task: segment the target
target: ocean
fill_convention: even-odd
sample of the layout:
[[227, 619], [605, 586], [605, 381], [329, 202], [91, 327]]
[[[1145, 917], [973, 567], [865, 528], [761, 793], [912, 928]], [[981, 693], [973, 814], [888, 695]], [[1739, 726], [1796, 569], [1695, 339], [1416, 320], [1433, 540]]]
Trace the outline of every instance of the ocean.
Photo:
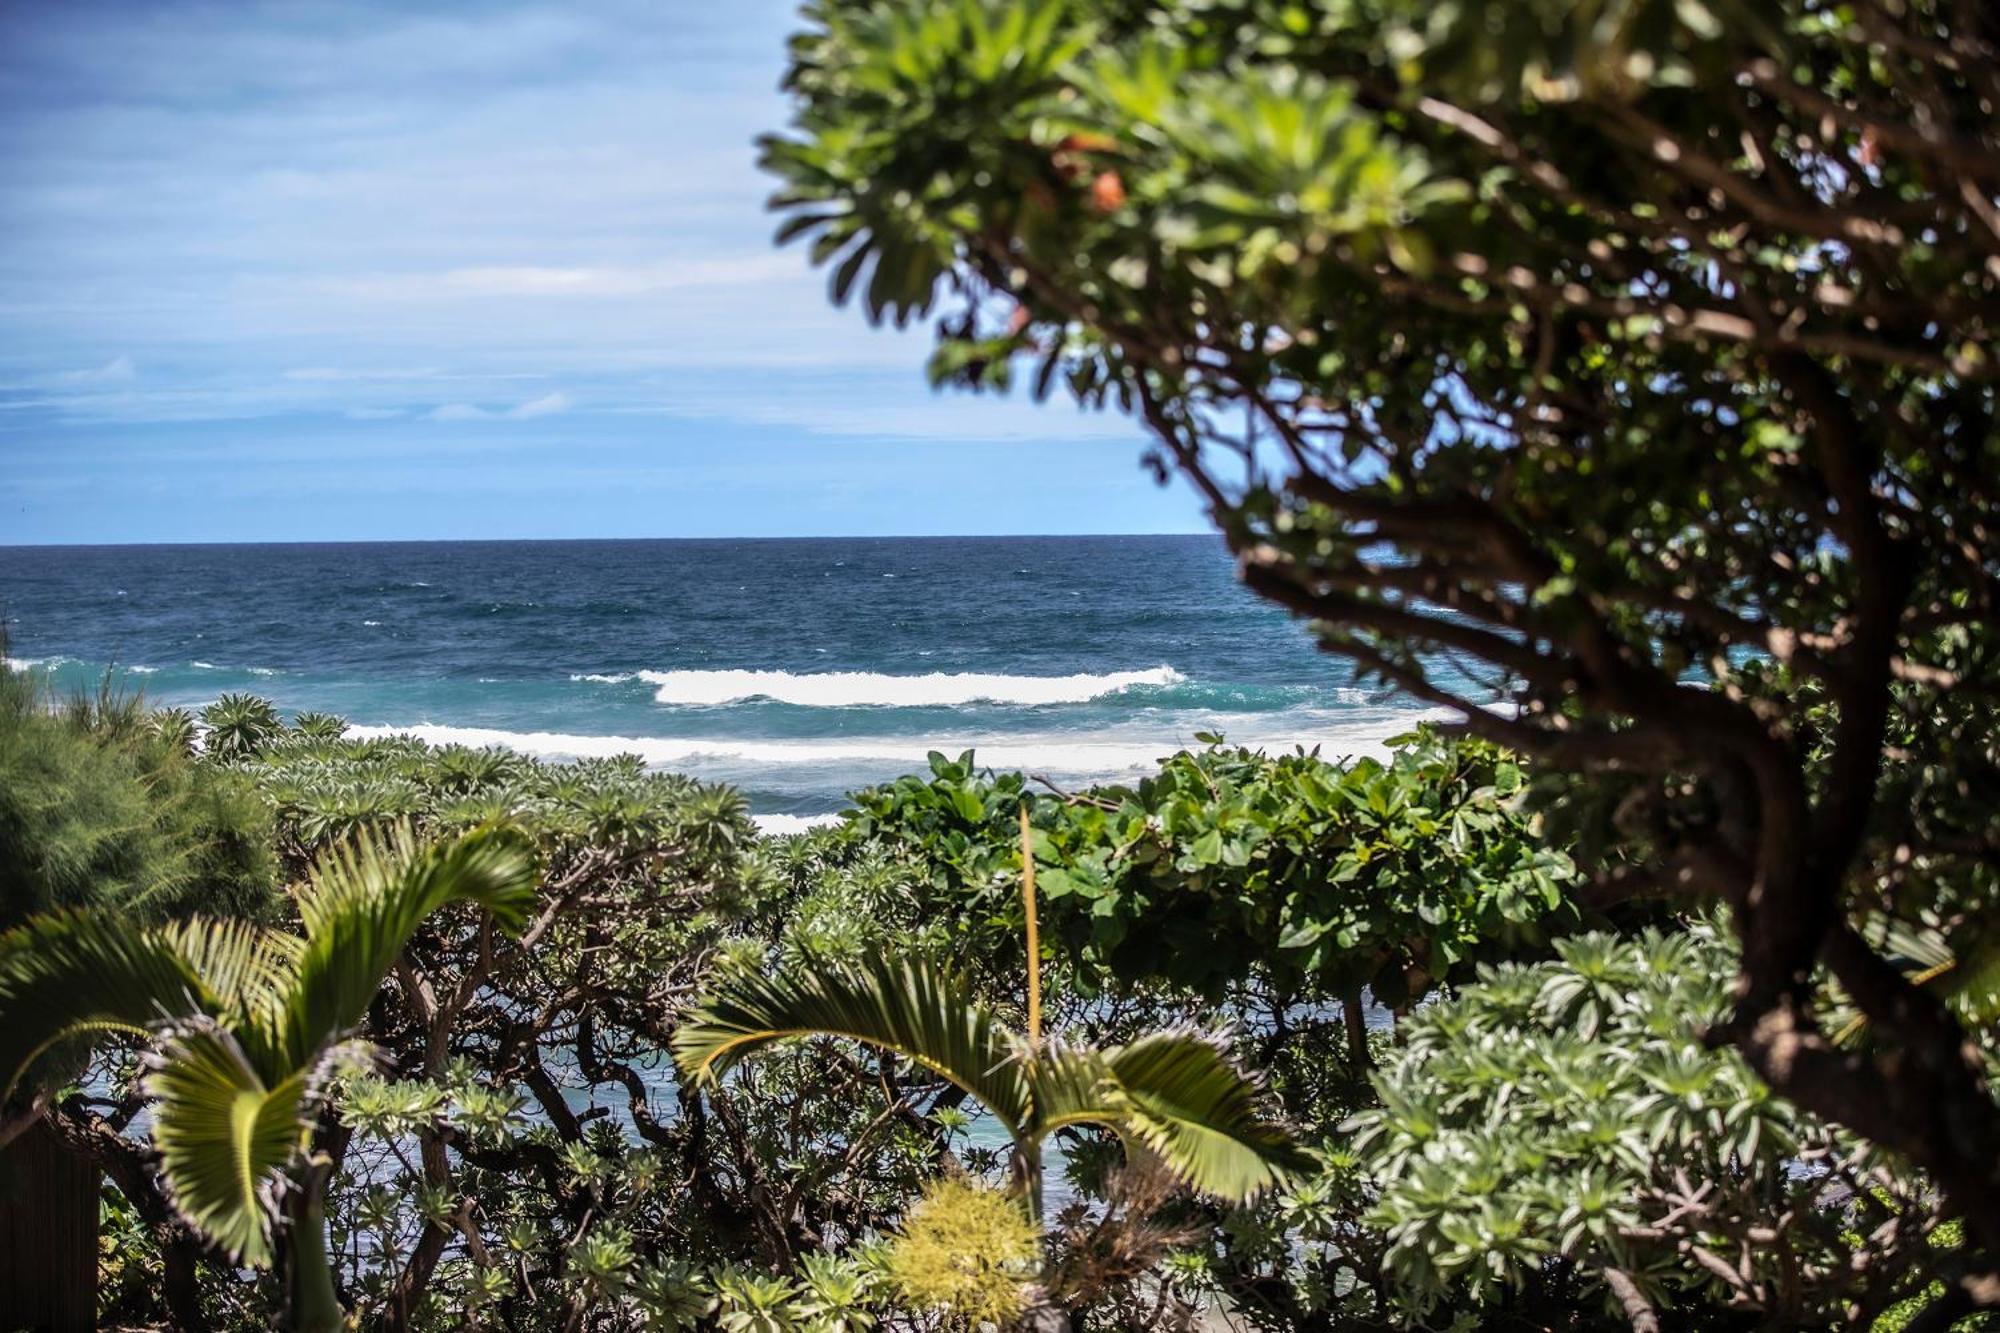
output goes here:
[[110, 669], [154, 703], [198, 706], [229, 690], [262, 693], [286, 709], [335, 711], [364, 735], [409, 732], [432, 742], [503, 746], [549, 758], [634, 752], [653, 765], [739, 786], [765, 828], [787, 832], [832, 815], [851, 790], [923, 768], [927, 751], [975, 749], [982, 765], [1040, 775], [1064, 787], [1136, 776], [1206, 731], [1267, 750], [1316, 745], [1331, 758], [1371, 753], [1427, 713], [1383, 689], [1359, 687], [1341, 663], [1315, 651], [1302, 626], [1239, 587], [1223, 546], [1210, 536], [398, 543], [0, 548], [0, 605], [13, 661], [39, 665], [61, 686], [92, 686]]

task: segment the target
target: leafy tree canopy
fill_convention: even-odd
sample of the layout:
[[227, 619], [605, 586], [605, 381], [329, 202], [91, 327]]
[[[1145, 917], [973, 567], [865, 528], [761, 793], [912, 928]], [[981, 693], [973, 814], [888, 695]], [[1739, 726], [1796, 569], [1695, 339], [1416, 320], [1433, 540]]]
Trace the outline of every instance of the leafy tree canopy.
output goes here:
[[[1991, 817], [2000, 785], [1991, 703], [2000, 689], [2000, 485], [1993, 335], [2000, 295], [2000, 22], [1990, 5], [1626, 0], [1599, 5], [1368, 0], [820, 0], [793, 46], [794, 132], [766, 141], [787, 237], [809, 237], [839, 299], [896, 323], [939, 311], [938, 379], [997, 387], [1026, 366], [1035, 388], [1134, 411], [1153, 433], [1156, 466], [1193, 482], [1256, 590], [1301, 615], [1328, 647], [1557, 773], [1549, 793], [1600, 849], [1597, 893], [1723, 899], [1742, 942], [1732, 1009], [1711, 1032], [1801, 1107], [1844, 1123], [1934, 1173], [1985, 1260], [1963, 1291], [2000, 1302], [2000, 1111], [1974, 1051], [1995, 1032], [1958, 1014], [1894, 937], [1916, 930], [1961, 969], [1979, 969], [2000, 908]], [[1844, 996], [1867, 1018], [1865, 1041], [1836, 1042], [1825, 1011]]]
[[1925, 1288], [1934, 1264], [1952, 1270], [1957, 1256], [1933, 1251], [1933, 1195], [1920, 1181], [1894, 1174], [1880, 1149], [1854, 1140], [1773, 1095], [1734, 1051], [1704, 1051], [1688, 1027], [1726, 1013], [1730, 948], [1705, 926], [1687, 934], [1579, 935], [1558, 942], [1556, 960], [1484, 969], [1479, 982], [1416, 1015], [1377, 1082], [1382, 1104], [1355, 1117], [1347, 1140], [1380, 1188], [1367, 1220], [1389, 1239], [1385, 1262], [1402, 1300], [1419, 1316], [1443, 1297], [1499, 1304], [1557, 1260], [1579, 1267], [1600, 1298], [1641, 1325], [1646, 1311], [1670, 1322], [1702, 1309], [1735, 1307], [1774, 1327], [1869, 1327], [1888, 1305]]

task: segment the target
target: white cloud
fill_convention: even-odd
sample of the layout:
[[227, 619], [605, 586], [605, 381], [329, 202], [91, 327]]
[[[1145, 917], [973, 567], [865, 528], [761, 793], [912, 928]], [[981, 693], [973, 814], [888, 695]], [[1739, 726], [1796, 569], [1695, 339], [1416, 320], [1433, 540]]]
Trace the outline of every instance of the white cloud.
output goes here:
[[73, 383], [100, 383], [129, 381], [136, 376], [136, 365], [129, 355], [120, 354], [102, 366], [66, 372], [60, 377], [63, 381]]
[[333, 293], [370, 300], [415, 301], [460, 298], [628, 297], [695, 288], [729, 287], [797, 279], [805, 264], [798, 256], [781, 252], [722, 258], [641, 264], [565, 267], [534, 265], [497, 265], [322, 280], [320, 285]]
[[427, 414], [427, 419], [444, 422], [527, 420], [558, 414], [571, 408], [572, 400], [566, 392], [556, 391], [504, 409], [492, 409], [469, 403], [455, 403], [442, 405]]
[[513, 419], [527, 419], [556, 414], [567, 410], [571, 405], [571, 398], [561, 390], [521, 403], [507, 414]]
[[337, 367], [304, 367], [283, 371], [283, 378], [290, 381], [311, 382], [382, 381], [420, 380], [440, 377], [441, 371], [434, 368], [401, 368], [357, 369]]

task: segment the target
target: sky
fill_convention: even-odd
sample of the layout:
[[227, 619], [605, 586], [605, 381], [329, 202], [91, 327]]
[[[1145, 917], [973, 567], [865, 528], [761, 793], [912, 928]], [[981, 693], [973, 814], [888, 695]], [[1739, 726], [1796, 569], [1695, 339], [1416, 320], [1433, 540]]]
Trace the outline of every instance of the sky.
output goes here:
[[776, 249], [754, 142], [787, 118], [778, 83], [794, 6], [774, 0], [415, 4], [5, 0], [0, 5], [0, 543], [1203, 531], [1192, 496], [1156, 486], [1139, 467], [1140, 431], [1118, 415], [930, 390], [922, 374], [929, 333], [872, 330], [858, 310], [837, 310], [799, 248]]

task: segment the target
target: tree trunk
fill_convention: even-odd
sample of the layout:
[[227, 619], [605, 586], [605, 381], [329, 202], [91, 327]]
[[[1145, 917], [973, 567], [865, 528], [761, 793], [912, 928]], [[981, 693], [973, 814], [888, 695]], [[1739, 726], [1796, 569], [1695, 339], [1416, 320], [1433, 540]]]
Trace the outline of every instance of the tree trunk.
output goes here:
[[306, 1165], [288, 1213], [289, 1232], [287, 1248], [289, 1327], [294, 1333], [342, 1333], [346, 1319], [337, 1295], [327, 1249], [324, 1210], [324, 1190], [331, 1168], [316, 1162]]
[[6, 1326], [42, 1333], [88, 1333], [96, 1328], [100, 1173], [87, 1159], [71, 1150], [41, 1117], [0, 1152], [0, 1310], [5, 1312]]
[[1347, 1036], [1349, 1060], [1357, 1075], [1366, 1075], [1373, 1067], [1371, 1058], [1362, 989], [1357, 989], [1342, 1002], [1343, 1015]]

